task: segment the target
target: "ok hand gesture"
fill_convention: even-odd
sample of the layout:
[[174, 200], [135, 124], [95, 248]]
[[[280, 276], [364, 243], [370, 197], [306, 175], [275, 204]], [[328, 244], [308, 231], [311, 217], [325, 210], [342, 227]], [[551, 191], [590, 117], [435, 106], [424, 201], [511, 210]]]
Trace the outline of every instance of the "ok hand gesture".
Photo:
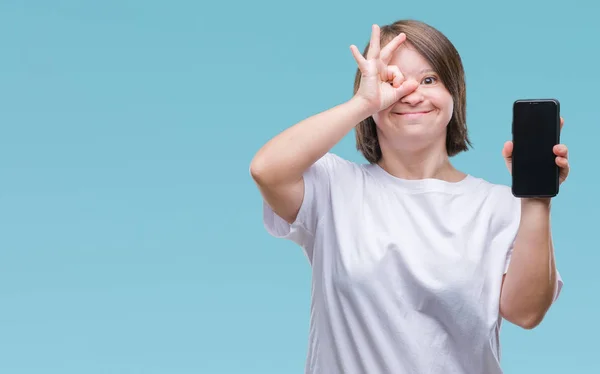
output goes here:
[[373, 24], [370, 42], [366, 58], [360, 53], [355, 45], [350, 46], [353, 55], [361, 72], [361, 79], [359, 88], [356, 95], [365, 100], [374, 113], [387, 108], [408, 94], [414, 91], [418, 86], [418, 82], [410, 79], [407, 81], [397, 66], [392, 66], [388, 65], [394, 53], [406, 39], [406, 35], [402, 33], [394, 38], [382, 49], [380, 47], [380, 27]]

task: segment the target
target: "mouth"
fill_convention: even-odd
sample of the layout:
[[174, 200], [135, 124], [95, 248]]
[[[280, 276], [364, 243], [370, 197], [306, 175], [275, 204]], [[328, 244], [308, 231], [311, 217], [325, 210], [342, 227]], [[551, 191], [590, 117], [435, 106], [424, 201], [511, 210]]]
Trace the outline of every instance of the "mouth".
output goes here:
[[433, 111], [431, 110], [427, 111], [411, 112], [396, 112], [392, 114], [399, 116], [400, 116], [404, 118], [417, 118], [425, 115]]

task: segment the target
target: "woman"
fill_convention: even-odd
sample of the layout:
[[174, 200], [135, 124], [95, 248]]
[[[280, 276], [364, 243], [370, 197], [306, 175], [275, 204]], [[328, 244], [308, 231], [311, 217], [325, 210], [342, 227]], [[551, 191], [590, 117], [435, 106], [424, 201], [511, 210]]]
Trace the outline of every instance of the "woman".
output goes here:
[[[312, 266], [312, 295], [310, 331], [306, 373], [500, 373], [499, 329], [502, 318], [529, 330], [539, 324], [563, 285], [555, 266], [550, 228], [550, 199], [516, 199], [508, 186], [495, 185], [453, 168], [449, 158], [469, 147], [465, 117], [465, 84], [462, 62], [452, 43], [436, 29], [418, 21], [400, 21], [384, 27], [373, 26], [370, 43], [363, 56], [354, 45], [350, 49], [358, 64], [354, 95], [349, 101], [296, 124], [269, 141], [253, 158], [250, 171], [264, 198], [264, 222], [270, 234], [291, 240], [302, 246]], [[363, 165], [349, 162], [328, 151], [356, 126], [357, 147], [370, 163]], [[567, 147], [558, 144], [554, 149], [563, 182], [568, 173]], [[512, 143], [507, 141], [502, 152], [510, 172]]]

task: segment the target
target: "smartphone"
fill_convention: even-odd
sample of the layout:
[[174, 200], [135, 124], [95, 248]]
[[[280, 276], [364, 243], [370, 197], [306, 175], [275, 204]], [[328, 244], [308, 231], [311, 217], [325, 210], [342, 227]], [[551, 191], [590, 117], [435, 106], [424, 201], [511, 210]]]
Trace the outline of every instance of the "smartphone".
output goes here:
[[559, 168], [555, 163], [556, 156], [553, 151], [553, 147], [560, 142], [560, 102], [555, 99], [535, 99], [533, 100], [518, 100], [513, 103], [513, 111], [512, 133], [513, 141], [512, 170], [512, 192], [515, 197], [527, 198], [544, 197], [555, 197], [559, 192]]

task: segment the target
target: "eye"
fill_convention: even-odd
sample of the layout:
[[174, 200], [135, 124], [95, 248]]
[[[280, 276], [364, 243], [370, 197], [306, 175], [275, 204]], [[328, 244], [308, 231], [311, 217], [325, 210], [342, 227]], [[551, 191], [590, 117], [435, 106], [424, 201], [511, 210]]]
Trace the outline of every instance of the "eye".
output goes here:
[[437, 77], [433, 76], [428, 76], [424, 78], [421, 83], [427, 85], [431, 85], [437, 83], [438, 80]]

